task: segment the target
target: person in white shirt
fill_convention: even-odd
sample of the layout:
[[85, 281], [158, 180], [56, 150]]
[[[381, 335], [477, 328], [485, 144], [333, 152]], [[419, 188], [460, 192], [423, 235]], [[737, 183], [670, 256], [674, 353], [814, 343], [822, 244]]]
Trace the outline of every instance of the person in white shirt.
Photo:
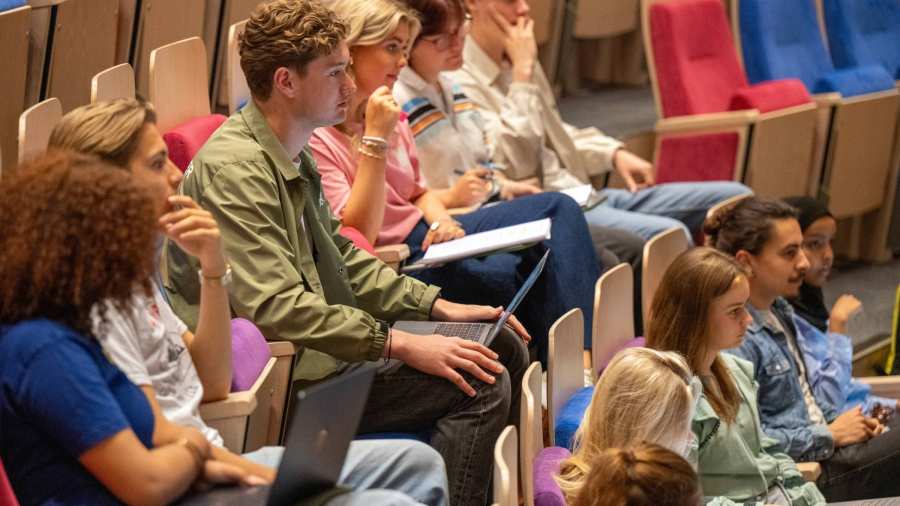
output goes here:
[[621, 177], [627, 189], [606, 189], [601, 192], [606, 199], [593, 211], [585, 214], [589, 223], [628, 230], [646, 239], [672, 227], [681, 227], [689, 237], [700, 229], [707, 210], [717, 203], [734, 196], [751, 192], [746, 186], [733, 182], [697, 182], [654, 185], [652, 164], [625, 150], [621, 142], [605, 135], [595, 128], [579, 129], [564, 122], [560, 116], [551, 87], [538, 62], [530, 9], [526, 0], [465, 0], [465, 5], [472, 18], [470, 33], [466, 38], [461, 69], [452, 73], [452, 77], [478, 108], [483, 118], [494, 161], [505, 166], [508, 178], [517, 179], [538, 177], [545, 190], [561, 190], [590, 182], [593, 177], [613, 171]]

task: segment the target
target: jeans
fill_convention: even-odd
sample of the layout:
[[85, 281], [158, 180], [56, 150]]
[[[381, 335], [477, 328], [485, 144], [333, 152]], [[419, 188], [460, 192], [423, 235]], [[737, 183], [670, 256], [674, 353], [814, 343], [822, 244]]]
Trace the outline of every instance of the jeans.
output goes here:
[[[531, 335], [542, 364], [546, 367], [548, 330], [558, 318], [573, 308], [580, 308], [584, 316], [585, 336], [591, 336], [594, 288], [601, 271], [582, 209], [572, 198], [555, 192], [548, 192], [512, 200], [456, 217], [467, 234], [471, 234], [549, 217], [552, 221], [551, 238], [534, 247], [515, 252], [495, 254], [480, 258], [470, 258], [453, 262], [443, 266], [415, 272], [410, 275], [427, 283], [441, 287], [441, 296], [455, 302], [506, 307], [546, 250], [551, 251], [542, 274], [515, 313]], [[415, 261], [422, 257], [421, 245], [428, 230], [426, 223], [422, 219], [405, 240], [411, 251], [410, 261]]]
[[[442, 457], [434, 450], [421, 442], [410, 440], [368, 440], [364, 441], [353, 441], [350, 445], [338, 484], [353, 488], [351, 492], [339, 495], [329, 501], [328, 506], [375, 506], [424, 504], [430, 506], [448, 506], [446, 473]], [[244, 455], [248, 460], [276, 469], [281, 461], [285, 447], [266, 447]]]
[[838, 448], [829, 459], [821, 462], [823, 472], [815, 483], [829, 502], [833, 502], [886, 497], [900, 496], [900, 480], [896, 479], [900, 471], [900, 418], [896, 414], [887, 424], [891, 430], [862, 443]]
[[752, 191], [742, 184], [733, 182], [691, 182], [660, 184], [634, 193], [620, 189], [603, 189], [606, 200], [596, 207], [584, 214], [590, 226], [602, 226], [630, 231], [647, 240], [661, 232], [673, 227], [678, 227], [684, 230], [690, 240], [693, 233], [700, 230], [708, 209], [720, 202], [732, 197]]
[[490, 492], [494, 445], [502, 430], [509, 424], [517, 425], [522, 378], [529, 363], [528, 352], [522, 340], [513, 332], [504, 329], [494, 340], [491, 345], [506, 370], [495, 375], [496, 381], [492, 384], [483, 383], [464, 371], [459, 371], [476, 392], [475, 397], [469, 397], [447, 379], [426, 374], [393, 360], [390, 367], [383, 367], [375, 377], [360, 425], [359, 433], [395, 432], [431, 433], [430, 443], [443, 457], [448, 474], [450, 502], [453, 506], [483, 506], [490, 503]]

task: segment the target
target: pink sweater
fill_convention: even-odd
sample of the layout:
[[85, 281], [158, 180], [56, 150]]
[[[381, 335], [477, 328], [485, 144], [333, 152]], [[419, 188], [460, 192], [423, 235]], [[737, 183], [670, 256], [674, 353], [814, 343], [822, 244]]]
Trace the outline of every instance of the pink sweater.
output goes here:
[[[376, 241], [376, 246], [402, 243], [422, 217], [422, 212], [412, 203], [426, 191], [420, 169], [412, 133], [409, 128], [408, 122], [404, 120], [398, 123], [386, 157], [385, 186], [386, 195], [383, 224]], [[348, 201], [355, 178], [359, 154], [352, 149], [351, 139], [333, 127], [316, 129], [309, 143], [317, 163], [324, 193], [337, 217], [342, 219], [342, 212]]]

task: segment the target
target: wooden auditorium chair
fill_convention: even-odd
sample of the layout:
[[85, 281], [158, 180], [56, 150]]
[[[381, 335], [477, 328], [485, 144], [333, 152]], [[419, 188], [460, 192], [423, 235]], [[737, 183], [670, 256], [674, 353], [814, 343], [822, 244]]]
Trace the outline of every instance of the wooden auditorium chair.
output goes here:
[[722, 0], [642, 0], [642, 20], [647, 58], [657, 110], [661, 118], [656, 125], [655, 163], [658, 181], [736, 180], [744, 182], [759, 194], [779, 197], [806, 193], [809, 183], [816, 117], [815, 106], [803, 84], [796, 80], [786, 80], [750, 85], [740, 66]]
[[3, 98], [0, 102], [0, 149], [5, 157], [0, 161], [9, 173], [18, 161], [17, 135], [19, 118], [26, 107], [26, 78], [28, 66], [28, 56], [29, 44], [28, 37], [32, 10], [25, 0], [0, 0], [0, 57], [4, 63], [5, 72], [0, 73], [0, 92]]

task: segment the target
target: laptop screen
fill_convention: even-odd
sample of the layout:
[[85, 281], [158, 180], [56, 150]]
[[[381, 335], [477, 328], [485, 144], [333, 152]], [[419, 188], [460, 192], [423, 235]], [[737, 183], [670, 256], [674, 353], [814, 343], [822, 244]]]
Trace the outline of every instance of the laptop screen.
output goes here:
[[505, 309], [495, 324], [491, 334], [495, 335], [505, 324], [509, 317], [518, 307], [538, 278], [542, 272], [551, 250], [547, 250], [524, 283], [517, 292], [510, 303]]

